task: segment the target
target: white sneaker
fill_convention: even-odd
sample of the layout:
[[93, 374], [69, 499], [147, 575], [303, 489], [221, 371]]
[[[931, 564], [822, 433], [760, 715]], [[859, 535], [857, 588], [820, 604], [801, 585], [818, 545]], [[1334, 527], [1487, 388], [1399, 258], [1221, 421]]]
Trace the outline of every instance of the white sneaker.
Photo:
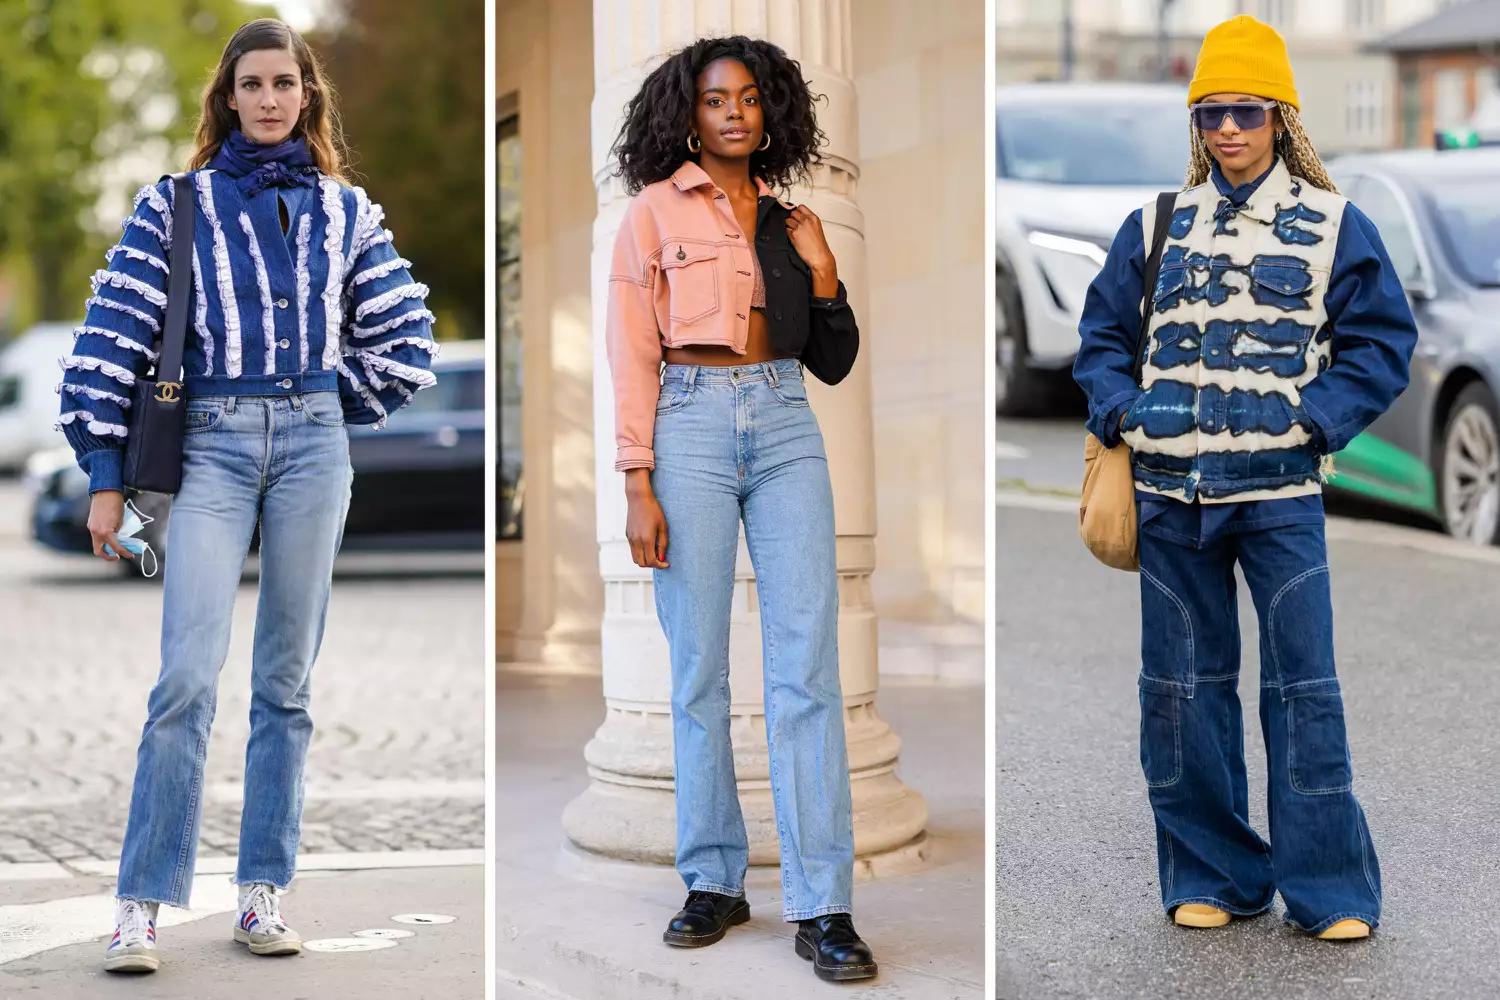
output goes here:
[[132, 899], [118, 898], [116, 913], [116, 929], [107, 949], [104, 967], [107, 972], [149, 973], [158, 970], [159, 960], [156, 951], [155, 921], [158, 910], [157, 903], [144, 903]]
[[252, 954], [261, 956], [292, 955], [300, 953], [302, 945], [300, 936], [287, 925], [280, 912], [278, 894], [274, 886], [263, 883], [253, 883], [240, 888], [239, 914], [234, 933], [235, 941], [247, 944]]

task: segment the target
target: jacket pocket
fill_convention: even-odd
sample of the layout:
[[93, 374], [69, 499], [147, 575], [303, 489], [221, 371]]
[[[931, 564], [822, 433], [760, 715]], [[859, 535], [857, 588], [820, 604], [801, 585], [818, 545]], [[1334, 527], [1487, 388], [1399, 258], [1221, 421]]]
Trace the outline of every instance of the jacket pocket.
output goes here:
[[1314, 277], [1306, 261], [1296, 257], [1276, 255], [1257, 255], [1250, 265], [1251, 293], [1255, 304], [1271, 306], [1286, 312], [1307, 311], [1312, 310], [1311, 295], [1314, 285]]
[[719, 307], [717, 264], [718, 249], [714, 244], [689, 240], [670, 240], [663, 245], [659, 265], [668, 283], [670, 299], [669, 315], [672, 320], [683, 323], [691, 323], [715, 312]]
[[1159, 272], [1152, 298], [1154, 312], [1164, 312], [1176, 307], [1182, 301], [1187, 280], [1187, 267], [1163, 267]]

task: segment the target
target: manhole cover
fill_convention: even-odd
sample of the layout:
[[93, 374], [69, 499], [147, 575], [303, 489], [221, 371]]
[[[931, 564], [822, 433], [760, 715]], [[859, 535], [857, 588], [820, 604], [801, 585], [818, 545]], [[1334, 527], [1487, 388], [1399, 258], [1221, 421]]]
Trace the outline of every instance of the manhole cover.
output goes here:
[[396, 947], [396, 941], [387, 939], [379, 939], [367, 937], [318, 939], [304, 942], [304, 949], [315, 952], [341, 953], [366, 952]]
[[414, 937], [417, 932], [396, 928], [373, 928], [354, 932], [354, 937], [365, 939], [377, 939], [394, 940]]
[[411, 913], [395, 915], [390, 918], [393, 922], [418, 925], [429, 925], [453, 923], [457, 918], [448, 915], [436, 914]]

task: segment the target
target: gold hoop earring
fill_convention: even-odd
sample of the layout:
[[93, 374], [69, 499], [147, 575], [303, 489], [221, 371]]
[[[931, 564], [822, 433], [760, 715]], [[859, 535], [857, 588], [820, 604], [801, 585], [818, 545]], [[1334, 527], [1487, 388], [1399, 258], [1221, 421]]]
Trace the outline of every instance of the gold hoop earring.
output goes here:
[[765, 132], [763, 135], [763, 140], [760, 146], [758, 147], [758, 151], [765, 151], [770, 147], [771, 141], [771, 136], [769, 132]]
[[701, 141], [697, 141], [697, 145], [695, 145], [696, 136], [690, 134], [687, 140], [687, 145], [690, 151], [691, 152], [696, 153], [701, 150]]

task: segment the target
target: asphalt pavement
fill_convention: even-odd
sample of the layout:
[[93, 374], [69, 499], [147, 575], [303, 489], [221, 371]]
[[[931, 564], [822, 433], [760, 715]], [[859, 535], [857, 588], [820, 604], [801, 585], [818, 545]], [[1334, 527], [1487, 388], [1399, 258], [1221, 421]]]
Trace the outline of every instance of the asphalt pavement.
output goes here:
[[[167, 911], [188, 924], [163, 927], [163, 947], [177, 947], [170, 974], [153, 977], [150, 996], [242, 996], [275, 967], [276, 996], [477, 996], [483, 989], [484, 703], [485, 690], [483, 556], [364, 553], [339, 562], [323, 646], [314, 674], [311, 710], [316, 728], [308, 756], [299, 876], [285, 906], [306, 937], [382, 927], [387, 915], [428, 909], [465, 916], [466, 931], [374, 953], [327, 953], [279, 966], [253, 964], [251, 977], [228, 961], [224, 890], [238, 842], [256, 582], [249, 572], [237, 595], [230, 654], [220, 680], [216, 719], [208, 751], [199, 862], [205, 901], [191, 912]], [[32, 995], [63, 998], [100, 995], [99, 952], [111, 927], [113, 871], [119, 855], [148, 689], [159, 671], [160, 582], [129, 578], [94, 557], [57, 554], [33, 544], [27, 533], [28, 497], [20, 481], [0, 478], [0, 997], [43, 983]], [[362, 985], [383, 981], [371, 968], [404, 986], [382, 994]], [[412, 863], [455, 867], [409, 870]]]
[[[1202, 997], [1427, 1000], [1500, 996], [1500, 943], [1497, 769], [1500, 765], [1500, 621], [1493, 611], [1500, 584], [1498, 553], [1468, 551], [1427, 530], [1338, 517], [1329, 525], [1335, 632], [1355, 778], [1381, 861], [1384, 896], [1382, 926], [1368, 941], [1340, 944], [1310, 940], [1282, 924], [1279, 903], [1271, 913], [1208, 932], [1176, 928], [1160, 911], [1151, 816], [1138, 758], [1139, 578], [1095, 563], [1076, 537], [1076, 508], [1064, 494], [1077, 489], [1083, 433], [1076, 422], [1003, 423], [997, 476], [1003, 492], [997, 515], [997, 996], [1005, 999]], [[1264, 750], [1257, 722], [1258, 668], [1254, 613], [1241, 585], [1244, 661], [1241, 681], [1254, 824], [1266, 832]]]

